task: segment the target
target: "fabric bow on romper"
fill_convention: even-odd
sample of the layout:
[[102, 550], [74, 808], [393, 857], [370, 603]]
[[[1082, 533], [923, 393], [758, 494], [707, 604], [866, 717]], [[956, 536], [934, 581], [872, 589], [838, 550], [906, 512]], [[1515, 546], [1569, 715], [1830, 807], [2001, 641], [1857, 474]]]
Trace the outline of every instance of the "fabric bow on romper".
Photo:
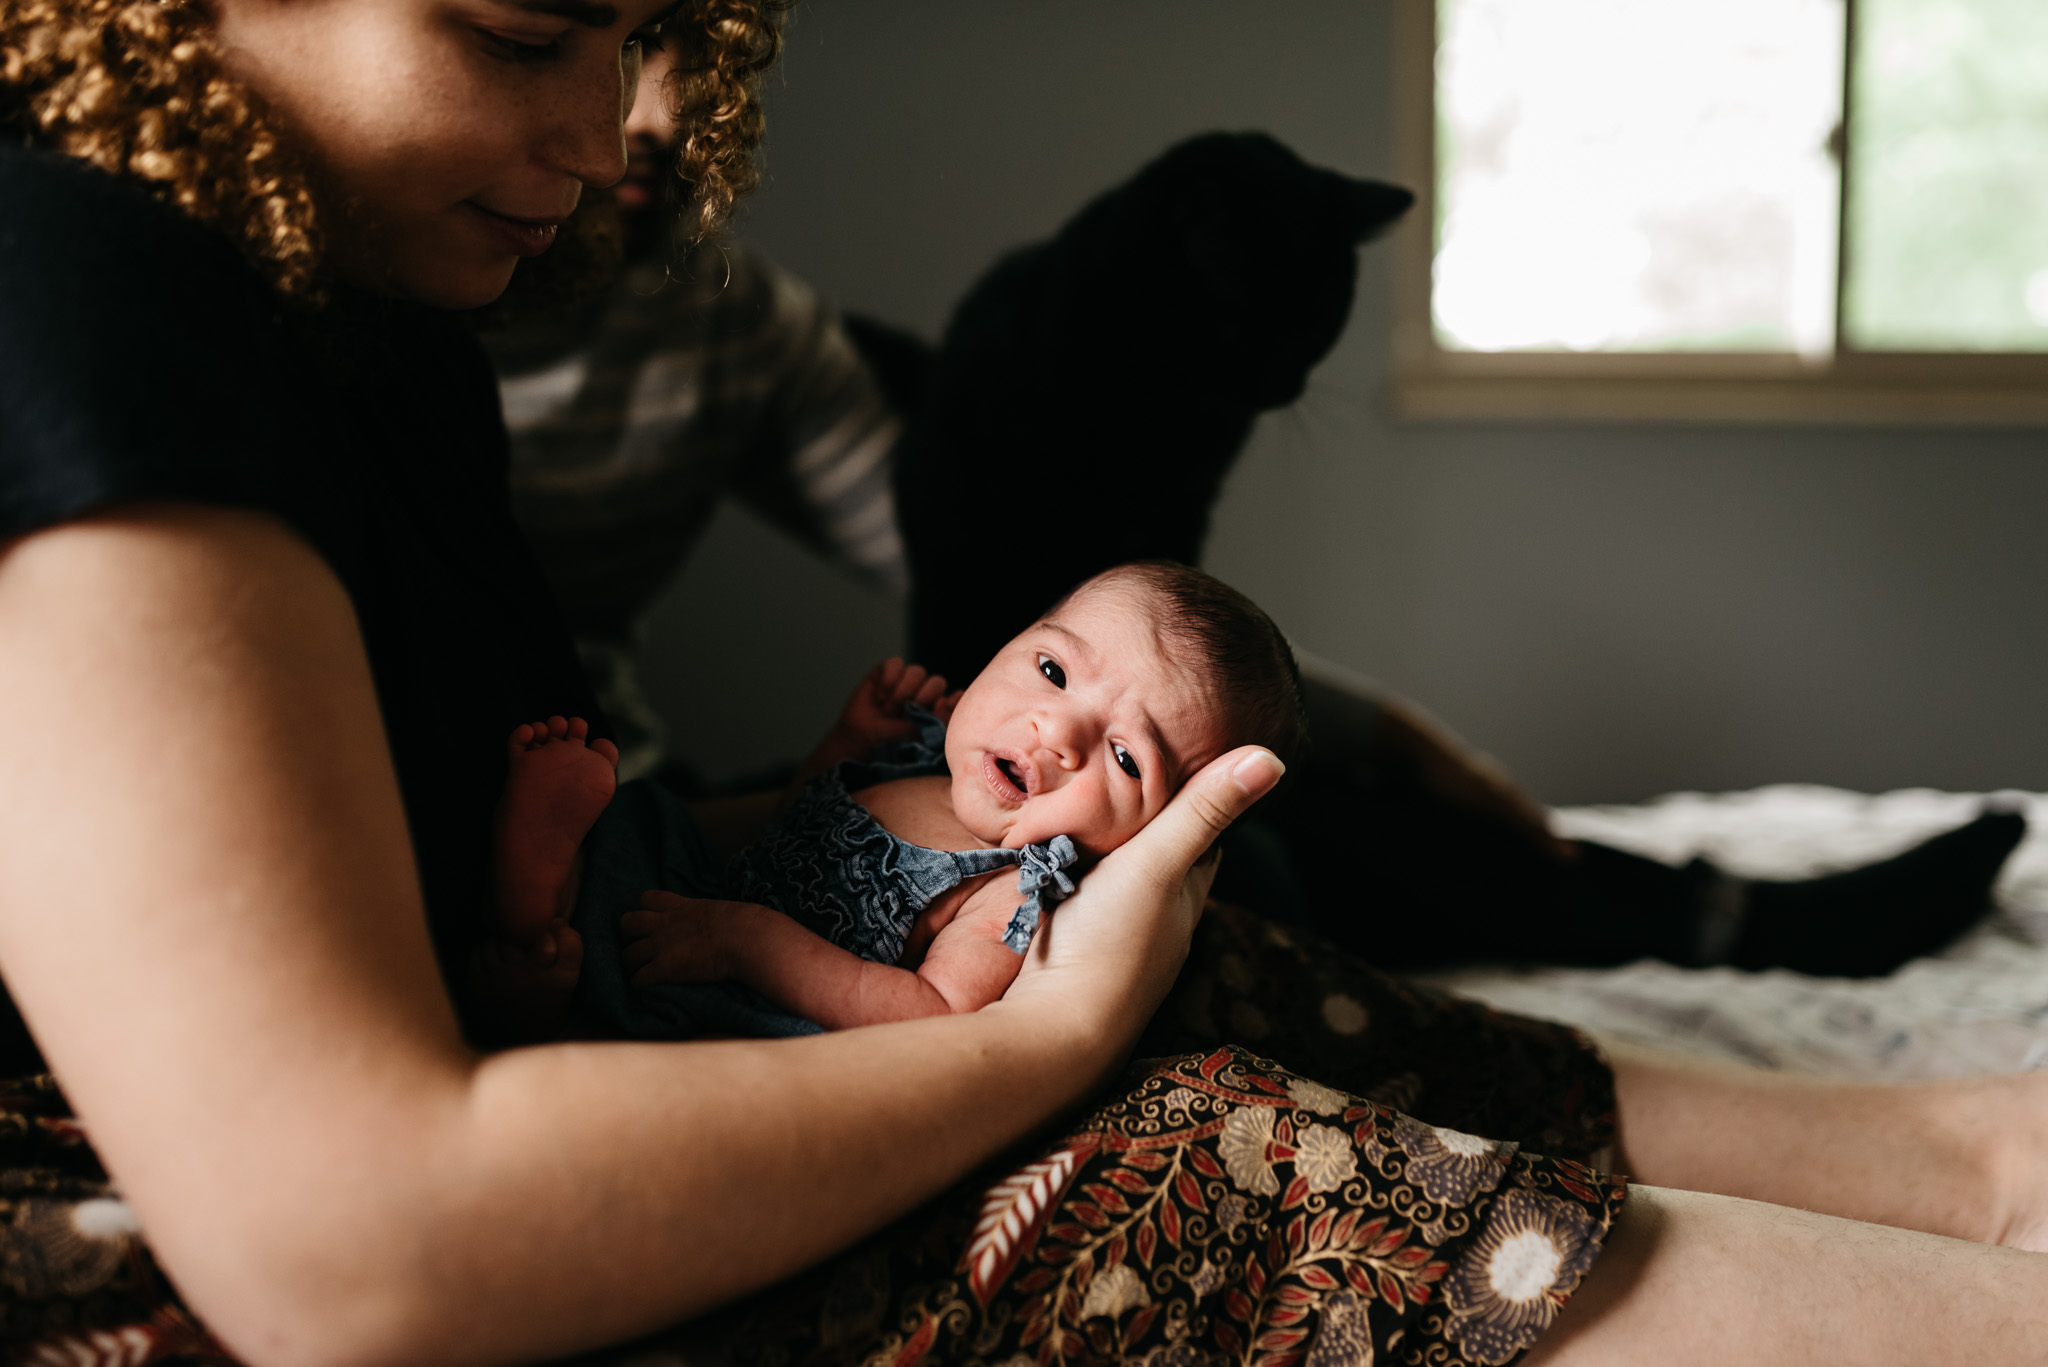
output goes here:
[[652, 887], [684, 896], [754, 902], [781, 911], [823, 938], [869, 961], [896, 965], [919, 913], [964, 881], [1007, 866], [1018, 866], [1021, 901], [1004, 932], [1003, 944], [1023, 955], [1045, 910], [1072, 894], [1078, 849], [1067, 834], [1019, 849], [938, 850], [916, 845], [887, 832], [852, 795], [863, 788], [895, 779], [945, 774], [944, 723], [915, 706], [908, 709], [918, 737], [890, 746], [873, 762], [843, 762], [807, 784], [785, 812], [727, 863], [711, 850], [682, 801], [654, 779], [623, 784], [585, 842], [585, 872], [572, 921], [586, 943], [578, 1000], [586, 1010], [631, 1036], [652, 1039], [682, 1039], [710, 1035], [776, 1036], [820, 1033], [822, 1026], [784, 1011], [751, 989], [732, 983], [629, 985], [620, 956], [618, 921]]

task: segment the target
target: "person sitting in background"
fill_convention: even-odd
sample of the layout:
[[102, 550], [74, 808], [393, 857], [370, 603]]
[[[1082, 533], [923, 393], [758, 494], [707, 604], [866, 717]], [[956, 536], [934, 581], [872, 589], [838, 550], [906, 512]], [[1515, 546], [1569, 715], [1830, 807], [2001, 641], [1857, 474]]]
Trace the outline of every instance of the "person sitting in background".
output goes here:
[[678, 237], [684, 187], [674, 174], [673, 119], [662, 92], [674, 54], [652, 47], [627, 127], [628, 172], [616, 188], [591, 195], [579, 210], [575, 260], [549, 262], [509, 300], [479, 313], [480, 335], [496, 368], [511, 449], [512, 510], [547, 571], [617, 737], [626, 780], [651, 773], [671, 758], [667, 725], [640, 693], [635, 666], [639, 622], [689, 558], [721, 502], [732, 496], [790, 536], [867, 582], [900, 594], [909, 586], [893, 500], [889, 455], [902, 433], [903, 419], [831, 306], [805, 284], [745, 244]]

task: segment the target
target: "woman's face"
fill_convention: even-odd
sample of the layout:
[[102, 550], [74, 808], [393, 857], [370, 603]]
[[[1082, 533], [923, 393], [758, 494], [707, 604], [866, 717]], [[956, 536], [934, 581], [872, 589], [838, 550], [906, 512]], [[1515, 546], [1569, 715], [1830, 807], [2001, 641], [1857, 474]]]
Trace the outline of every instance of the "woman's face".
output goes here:
[[639, 82], [641, 45], [673, 0], [211, 0], [231, 68], [272, 104], [311, 153], [338, 268], [361, 285], [451, 308], [478, 307], [502, 293], [519, 259], [545, 250], [587, 186], [610, 186], [626, 171], [623, 124]]

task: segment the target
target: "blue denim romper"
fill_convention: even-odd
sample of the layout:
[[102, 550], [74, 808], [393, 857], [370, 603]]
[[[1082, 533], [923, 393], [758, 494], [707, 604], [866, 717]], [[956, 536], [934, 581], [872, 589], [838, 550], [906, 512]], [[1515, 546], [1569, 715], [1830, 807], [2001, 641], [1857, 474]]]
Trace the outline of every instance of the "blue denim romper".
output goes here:
[[761, 1036], [819, 1033], [822, 1028], [736, 983], [662, 984], [635, 990], [626, 982], [617, 923], [648, 888], [661, 888], [683, 896], [748, 901], [780, 910], [825, 939], [870, 961], [895, 964], [919, 912], [965, 880], [1003, 867], [1018, 866], [1021, 901], [1002, 938], [1014, 953], [1024, 954], [1044, 910], [1073, 893], [1077, 848], [1067, 835], [1022, 848], [949, 852], [915, 845], [888, 833], [852, 795], [863, 788], [894, 779], [946, 774], [943, 723], [913, 706], [918, 737], [888, 747], [873, 762], [844, 762], [808, 783], [782, 815], [727, 863], [717, 859], [681, 800], [659, 783], [642, 779], [623, 785], [585, 842], [585, 870], [572, 922], [585, 941], [578, 1004], [610, 1026], [636, 1038], [683, 1039], [708, 1034]]

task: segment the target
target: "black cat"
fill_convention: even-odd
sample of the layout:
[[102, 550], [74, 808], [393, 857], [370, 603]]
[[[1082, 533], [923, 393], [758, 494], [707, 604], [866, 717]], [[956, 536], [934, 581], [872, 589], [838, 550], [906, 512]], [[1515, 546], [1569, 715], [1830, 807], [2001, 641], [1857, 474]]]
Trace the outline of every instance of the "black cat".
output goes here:
[[963, 300], [928, 366], [877, 328], [857, 328], [858, 339], [905, 402], [909, 425], [897, 449], [896, 496], [912, 572], [912, 656], [963, 685], [1001, 645], [1076, 583], [1111, 565], [1145, 557], [1197, 561], [1220, 484], [1260, 412], [1293, 402], [1346, 323], [1353, 299], [1357, 250], [1414, 202], [1409, 191], [1312, 167], [1265, 133], [1212, 133], [1185, 141], [1085, 208], [1052, 239], [1004, 257]]

